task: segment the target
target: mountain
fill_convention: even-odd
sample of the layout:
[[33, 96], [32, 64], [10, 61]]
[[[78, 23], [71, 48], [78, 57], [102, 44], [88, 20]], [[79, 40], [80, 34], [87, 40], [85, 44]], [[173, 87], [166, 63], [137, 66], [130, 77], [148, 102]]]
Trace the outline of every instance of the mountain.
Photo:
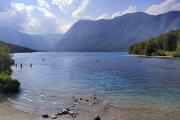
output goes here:
[[161, 56], [173, 56], [180, 57], [180, 29], [178, 30], [173, 30], [167, 33], [166, 33], [154, 38], [152, 38], [149, 40], [142, 41], [134, 44], [129, 47], [128, 52], [131, 54], [138, 54], [152, 56], [156, 55]]
[[20, 53], [33, 52], [38, 52], [35, 50], [23, 47], [16, 45], [10, 44], [0, 41], [0, 46], [8, 46], [6, 47], [10, 48], [10, 52], [13, 53]]
[[59, 41], [60, 41], [62, 35], [60, 34], [55, 34], [39, 35], [31, 35], [19, 32], [18, 31], [7, 28], [2, 28], [1, 26], [0, 31], [0, 40], [2, 40], [4, 42], [17, 45], [33, 49], [46, 51], [53, 50], [53, 48], [54, 44], [58, 42]]
[[113, 19], [109, 19], [105, 20], [105, 19], [95, 21], [85, 20], [81, 20], [76, 23], [71, 27], [69, 31], [63, 35], [61, 41], [57, 44], [56, 45], [56, 49], [59, 51], [126, 51], [130, 45], [139, 41], [153, 37], [169, 31], [171, 30], [180, 28], [180, 11], [172, 11], [170, 12], [154, 16], [141, 12], [125, 14], [125, 15], [117, 17]]

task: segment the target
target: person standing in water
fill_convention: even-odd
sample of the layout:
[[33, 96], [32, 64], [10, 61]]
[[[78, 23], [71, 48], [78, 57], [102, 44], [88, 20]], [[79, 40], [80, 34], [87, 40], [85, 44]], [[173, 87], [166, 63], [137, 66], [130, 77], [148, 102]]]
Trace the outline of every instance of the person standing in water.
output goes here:
[[42, 57], [42, 61], [45, 61], [45, 58]]
[[20, 65], [20, 66], [22, 70], [23, 65], [22, 67], [22, 62]]

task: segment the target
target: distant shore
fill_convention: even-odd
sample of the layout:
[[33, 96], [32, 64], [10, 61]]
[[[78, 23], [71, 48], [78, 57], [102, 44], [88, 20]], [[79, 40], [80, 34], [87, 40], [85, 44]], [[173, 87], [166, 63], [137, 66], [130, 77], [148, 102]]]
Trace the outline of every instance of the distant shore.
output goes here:
[[158, 58], [175, 58], [177, 57], [169, 56], [153, 56], [141, 55], [137, 55], [143, 57]]
[[145, 55], [133, 54], [128, 54], [131, 55], [138, 56], [139, 57], [152, 58], [164, 58], [175, 59], [179, 59], [179, 57], [169, 56], [149, 56]]
[[[147, 108], [142, 106], [136, 107], [128, 107], [120, 108], [112, 106], [105, 101], [97, 104], [92, 104], [91, 100], [89, 99], [79, 99], [73, 102], [76, 106], [72, 107], [74, 108], [69, 108], [75, 113], [77, 113], [76, 117], [73, 117], [67, 114], [68, 115], [62, 115], [58, 116], [55, 118], [53, 119], [60, 120], [95, 120], [93, 119], [97, 116], [99, 116], [101, 120], [153, 120], [179, 120], [180, 116], [180, 108], [172, 111], [171, 110], [167, 111], [163, 111], [158, 109], [151, 108]], [[48, 118], [43, 118], [42, 115], [31, 113], [29, 113], [17, 110], [10, 105], [12, 104], [7, 101], [2, 101], [1, 99], [0, 104], [0, 120], [42, 120], [46, 119], [47, 120], [51, 120], [55, 113], [50, 114]]]

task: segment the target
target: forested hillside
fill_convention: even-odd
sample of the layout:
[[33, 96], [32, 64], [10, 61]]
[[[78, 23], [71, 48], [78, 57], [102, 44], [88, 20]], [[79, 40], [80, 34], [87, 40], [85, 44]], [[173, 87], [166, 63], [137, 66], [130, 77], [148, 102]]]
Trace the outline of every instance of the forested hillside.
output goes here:
[[11, 53], [19, 53], [32, 52], [36, 52], [36, 50], [31, 49], [23, 47], [16, 45], [14, 45], [3, 42], [0, 41], [0, 45], [5, 46], [7, 46], [10, 50]]
[[134, 44], [129, 47], [128, 52], [132, 54], [136, 54], [152, 56], [158, 55], [159, 56], [171, 56], [180, 57], [180, 30], [173, 30], [169, 32], [154, 38], [152, 38], [149, 40], [147, 40], [140, 42]]

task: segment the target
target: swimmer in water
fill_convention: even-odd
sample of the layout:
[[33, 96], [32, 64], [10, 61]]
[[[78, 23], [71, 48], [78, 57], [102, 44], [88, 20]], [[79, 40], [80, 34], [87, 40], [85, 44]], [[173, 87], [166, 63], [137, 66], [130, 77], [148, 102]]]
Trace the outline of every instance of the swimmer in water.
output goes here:
[[22, 62], [20, 65], [20, 66], [22, 70], [23, 65], [22, 67]]

